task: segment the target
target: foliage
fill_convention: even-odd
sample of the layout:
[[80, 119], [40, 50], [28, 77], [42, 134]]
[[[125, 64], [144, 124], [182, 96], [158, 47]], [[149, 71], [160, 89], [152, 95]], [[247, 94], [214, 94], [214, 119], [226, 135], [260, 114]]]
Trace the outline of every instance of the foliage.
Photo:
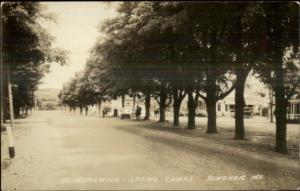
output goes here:
[[[275, 89], [276, 105], [282, 119], [286, 113], [286, 105], [282, 104], [297, 91], [299, 83], [299, 41], [298, 29], [299, 24], [298, 7], [295, 2], [240, 2], [236, 3], [228, 2], [123, 2], [119, 4], [118, 15], [114, 18], [108, 20], [98, 28], [102, 38], [97, 39], [88, 59], [84, 74], [72, 80], [65, 88], [61, 94], [61, 100], [67, 105], [76, 107], [81, 105], [91, 104], [125, 94], [134, 95], [140, 95], [140, 92], [149, 97], [150, 93], [158, 101], [160, 108], [160, 113], [162, 117], [167, 106], [173, 102], [174, 112], [177, 108], [178, 118], [180, 113], [180, 105], [183, 98], [188, 95], [189, 126], [195, 127], [195, 113], [199, 97], [206, 102], [208, 119], [208, 133], [216, 133], [216, 105], [217, 101], [224, 98], [236, 88], [236, 128], [238, 123], [243, 129], [244, 86], [249, 72], [253, 69], [259, 74], [261, 79]], [[285, 136], [285, 129], [276, 133]], [[277, 121], [278, 129], [285, 124]]]
[[[54, 62], [62, 64], [62, 65], [68, 63], [67, 55], [68, 53], [64, 50], [52, 47], [53, 38], [42, 25], [42, 22], [47, 21], [53, 21], [54, 17], [50, 14], [46, 14], [45, 7], [38, 2], [6, 2], [1, 5], [2, 16], [1, 14], [2, 24], [2, 51], [3, 73], [10, 75], [11, 81], [14, 85], [13, 92], [13, 97], [17, 111], [21, 107], [32, 107], [33, 92], [37, 90], [39, 82], [45, 73], [49, 71], [49, 64]], [[3, 80], [7, 82], [7, 78]]]

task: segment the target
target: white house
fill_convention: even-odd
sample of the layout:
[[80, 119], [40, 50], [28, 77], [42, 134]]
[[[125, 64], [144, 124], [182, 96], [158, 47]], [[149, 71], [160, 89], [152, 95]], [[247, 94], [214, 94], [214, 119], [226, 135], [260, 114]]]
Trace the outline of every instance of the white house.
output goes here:
[[[253, 116], [254, 115], [262, 115], [262, 109], [268, 107], [268, 105], [267, 98], [259, 96], [251, 96], [246, 94], [245, 97], [245, 107], [251, 108]], [[216, 108], [218, 117], [219, 116], [231, 116], [233, 111], [234, 111], [235, 105], [235, 101], [234, 92], [232, 92], [232, 93], [222, 100], [218, 100]]]
[[288, 101], [288, 111], [287, 118], [290, 120], [299, 120], [300, 118], [300, 96], [299, 94], [294, 96]]
[[122, 107], [122, 97], [116, 97], [110, 100], [103, 104], [103, 106], [110, 106], [111, 108], [111, 110], [108, 115], [111, 116], [121, 116], [121, 114], [129, 114], [134, 115], [137, 106], [138, 104], [141, 108], [141, 116], [144, 116], [145, 114], [145, 110], [144, 103], [136, 99], [134, 104], [134, 102], [133, 97], [131, 97], [127, 95], [125, 95], [124, 103], [124, 107]]
[[[264, 84], [258, 80], [255, 76], [251, 75], [249, 75], [245, 87], [244, 95], [245, 101], [245, 106], [249, 108], [251, 108], [253, 114], [256, 115], [262, 115], [262, 109], [268, 107], [269, 99], [267, 95], [268, 91]], [[218, 117], [225, 116], [232, 116], [233, 112], [235, 108], [235, 91], [233, 91], [226, 97], [222, 100], [218, 100], [216, 107], [217, 115]], [[206, 106], [204, 101], [200, 99], [198, 106], [198, 112], [206, 112]]]

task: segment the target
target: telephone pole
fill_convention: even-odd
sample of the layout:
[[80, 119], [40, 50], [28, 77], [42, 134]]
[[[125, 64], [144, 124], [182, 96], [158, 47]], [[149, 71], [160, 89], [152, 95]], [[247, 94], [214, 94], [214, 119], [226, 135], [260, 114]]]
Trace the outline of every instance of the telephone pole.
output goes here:
[[7, 76], [8, 90], [9, 104], [10, 122], [10, 127], [9, 124], [6, 128], [8, 137], [9, 150], [9, 154], [10, 158], [14, 158], [15, 156], [14, 141], [13, 137], [14, 123], [14, 116], [13, 105], [12, 90], [11, 86], [10, 75], [8, 65], [7, 68]]

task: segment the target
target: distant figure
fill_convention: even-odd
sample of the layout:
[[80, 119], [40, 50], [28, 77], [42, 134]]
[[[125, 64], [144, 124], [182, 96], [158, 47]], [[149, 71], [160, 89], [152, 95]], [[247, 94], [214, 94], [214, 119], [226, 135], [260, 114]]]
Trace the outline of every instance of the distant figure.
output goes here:
[[102, 109], [104, 110], [102, 110], [103, 118], [106, 118], [107, 113], [106, 110]]
[[141, 111], [141, 107], [139, 106], [137, 106], [135, 113], [137, 121], [138, 120], [140, 119]]
[[108, 113], [110, 112], [111, 108], [109, 106], [105, 106], [102, 111], [103, 117], [104, 118], [106, 118]]
[[157, 109], [154, 111], [155, 117], [159, 117], [159, 109]]

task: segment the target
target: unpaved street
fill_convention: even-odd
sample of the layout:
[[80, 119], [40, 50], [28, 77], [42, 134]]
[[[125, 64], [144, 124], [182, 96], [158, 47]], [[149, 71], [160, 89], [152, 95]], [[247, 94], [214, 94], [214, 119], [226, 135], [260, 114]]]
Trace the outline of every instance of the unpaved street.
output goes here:
[[[129, 120], [122, 120], [115, 118], [98, 118], [94, 116], [82, 116], [65, 113], [61, 111], [35, 111], [34, 115], [26, 119], [16, 120], [16, 138], [15, 142], [16, 152], [16, 158], [9, 162], [9, 166], [3, 170], [1, 186], [3, 190], [60, 190], [91, 189], [95, 190], [104, 189], [179, 189], [273, 189], [297, 189], [300, 185], [300, 173], [299, 160], [290, 158], [271, 151], [258, 152], [254, 150], [234, 146], [234, 140], [228, 140], [226, 145], [208, 136], [196, 137], [169, 131], [164, 131], [154, 127], [157, 123], [152, 121], [148, 122]], [[248, 142], [235, 142], [241, 145]]]

